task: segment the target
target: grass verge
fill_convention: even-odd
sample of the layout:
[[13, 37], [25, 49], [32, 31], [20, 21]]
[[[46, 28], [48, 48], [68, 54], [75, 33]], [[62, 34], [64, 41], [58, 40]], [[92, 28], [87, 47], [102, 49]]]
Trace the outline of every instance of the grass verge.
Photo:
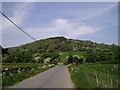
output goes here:
[[114, 64], [102, 64], [104, 65], [98, 64], [95, 64], [91, 65], [80, 65], [76, 67], [71, 65], [68, 67], [71, 74], [72, 80], [76, 87], [77, 88], [118, 88], [118, 82], [119, 84], [118, 75], [118, 66]]
[[5, 88], [9, 86], [14, 85], [14, 84], [23, 80], [31, 77], [42, 72], [47, 70], [55, 66], [49, 66], [51, 67], [42, 68], [38, 68], [32, 71], [27, 71], [15, 74], [14, 74], [11, 76], [5, 76], [2, 80], [2, 87]]

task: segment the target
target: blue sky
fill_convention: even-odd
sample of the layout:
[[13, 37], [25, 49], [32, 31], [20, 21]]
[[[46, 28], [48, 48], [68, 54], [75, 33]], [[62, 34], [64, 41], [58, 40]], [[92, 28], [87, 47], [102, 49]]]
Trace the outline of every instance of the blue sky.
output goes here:
[[[32, 36], [38, 40], [48, 38], [50, 37], [63, 36], [67, 38], [77, 39], [82, 40], [89, 40], [100, 43], [113, 44], [118, 44], [118, 11], [117, 2], [70, 2], [55, 2], [30, 2], [23, 2], [25, 3], [19, 2], [3, 2], [2, 5], [2, 11], [12, 20]], [[5, 47], [12, 47], [20, 45], [31, 42], [34, 42], [31, 39], [18, 29], [7, 20], [3, 17], [2, 20], [2, 41], [3, 39], [2, 46]]]

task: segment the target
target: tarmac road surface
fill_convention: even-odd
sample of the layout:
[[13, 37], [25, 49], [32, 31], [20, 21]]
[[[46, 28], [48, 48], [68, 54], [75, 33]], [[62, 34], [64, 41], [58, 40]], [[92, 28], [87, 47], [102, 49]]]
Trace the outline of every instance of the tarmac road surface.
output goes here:
[[72, 81], [71, 80], [70, 75], [68, 71], [67, 66], [63, 65], [59, 65], [61, 66], [57, 66], [53, 68], [41, 73], [37, 75], [22, 81], [12, 86], [8, 87], [9, 88], [74, 88], [73, 85]]

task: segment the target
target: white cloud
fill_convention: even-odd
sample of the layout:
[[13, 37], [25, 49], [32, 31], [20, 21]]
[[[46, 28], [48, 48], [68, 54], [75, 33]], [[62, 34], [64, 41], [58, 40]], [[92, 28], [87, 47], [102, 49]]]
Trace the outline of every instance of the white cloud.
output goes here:
[[[76, 22], [70, 22], [70, 21], [66, 19], [59, 18], [54, 20], [52, 20], [48, 27], [46, 24], [46, 27], [33, 27], [27, 28], [27, 27], [23, 29], [25, 30], [32, 36], [37, 39], [42, 39], [50, 37], [60, 36], [64, 36], [68, 38], [78, 38], [79, 40], [79, 36], [89, 35], [88, 36], [93, 34], [100, 30], [102, 30], [102, 28], [97, 27], [88, 25], [84, 25], [80, 23], [82, 22], [76, 23], [78, 22], [74, 23]], [[10, 45], [8, 45], [9, 40], [11, 43], [11, 46], [13, 46], [18, 44], [18, 45], [24, 42], [29, 41], [31, 40], [26, 39], [28, 40], [24, 41], [24, 37], [23, 32], [21, 35], [18, 30], [17, 32], [15, 29], [15, 28], [7, 19], [3, 18], [3, 25], [2, 30], [7, 34], [4, 34], [9, 36], [3, 36], [6, 37], [3, 41], [5, 42], [6, 46], [10, 46]], [[16, 23], [21, 27], [24, 23], [24, 21], [27, 16], [28, 15], [31, 3], [22, 3], [24, 4], [19, 4], [21, 5], [16, 7], [13, 13], [13, 17], [10, 17], [10, 19], [14, 21]], [[92, 19], [97, 16], [101, 15], [112, 9], [112, 8], [116, 6], [115, 4], [110, 4], [112, 5], [109, 5], [105, 8], [101, 9], [97, 10], [99, 9], [91, 10], [92, 11], [95, 13], [88, 14], [91, 12], [86, 11], [86, 13], [82, 19], [83, 20], [91, 19], [92, 17]], [[8, 29], [12, 29], [12, 28], [18, 33], [14, 33], [16, 37], [16, 38], [10, 36], [11, 31]], [[19, 39], [15, 39], [18, 37], [20, 37]], [[30, 38], [26, 36], [26, 37], [30, 39]], [[11, 38], [13, 41], [10, 40]], [[78, 17], [77, 19], [79, 19]], [[22, 35], [22, 39], [21, 37]], [[19, 40], [20, 38], [20, 42]]]
[[[92, 19], [98, 16], [102, 15], [113, 8], [117, 7], [118, 3], [117, 2], [115, 3], [116, 2], [113, 3], [108, 5], [108, 6], [100, 8], [99, 9], [93, 8], [93, 10], [89, 11], [91, 10], [87, 11], [89, 13], [85, 13], [87, 14], [83, 16], [82, 15], [81, 20], [85, 20]], [[91, 13], [91, 11], [92, 11], [92, 12]]]
[[[20, 45], [27, 42], [31, 41], [31, 39], [26, 35], [22, 32], [15, 26], [4, 17], [2, 15], [2, 38], [3, 36], [2, 41], [2, 46], [5, 47], [11, 47]], [[6, 13], [6, 17], [7, 16], [14, 22], [19, 26], [21, 27], [24, 26], [24, 22], [26, 18], [29, 14], [30, 10], [30, 7], [34, 4], [32, 3], [21, 3], [21, 5], [20, 3], [18, 7], [18, 5], [14, 8], [10, 10], [14, 10], [15, 11], [11, 12], [13, 14], [12, 17], [9, 17]]]
[[68, 38], [76, 38], [83, 35], [87, 35], [92, 34], [98, 31], [99, 30], [101, 29], [96, 27], [84, 25], [80, 25], [77, 23], [72, 23], [67, 20], [68, 19], [64, 19], [58, 18], [60, 19], [56, 19], [52, 21], [50, 25], [51, 25], [50, 27], [46, 27], [40, 28], [42, 27], [32, 28], [28, 28], [27, 31], [28, 32], [33, 36], [37, 38], [37, 39], [46, 38], [54, 36], [64, 36]]
[[[29, 8], [28, 7], [32, 4], [30, 3], [22, 3], [24, 4], [19, 4], [21, 5], [17, 6], [17, 8], [15, 8], [13, 13], [13, 17], [9, 17], [12, 21], [16, 23], [17, 25], [22, 26], [24, 21], [22, 21], [26, 18], [28, 11], [29, 13]], [[2, 19], [2, 30], [7, 30], [11, 27], [13, 27], [13, 24], [8, 21], [4, 16]]]
[[62, 25], [69, 23], [68, 22], [68, 20], [59, 18], [59, 19], [54, 20], [55, 23], [59, 25], [59, 24]]

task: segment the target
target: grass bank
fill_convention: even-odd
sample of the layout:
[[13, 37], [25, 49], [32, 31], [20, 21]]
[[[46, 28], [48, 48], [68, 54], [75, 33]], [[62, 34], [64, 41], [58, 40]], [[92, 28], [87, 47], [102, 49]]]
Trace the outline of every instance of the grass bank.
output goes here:
[[118, 65], [116, 64], [93, 64], [87, 65], [88, 64], [84, 65], [80, 65], [75, 67], [76, 66], [68, 65], [69, 71], [70, 71], [73, 82], [75, 84], [76, 88], [118, 88], [118, 82], [119, 84], [118, 75]]

